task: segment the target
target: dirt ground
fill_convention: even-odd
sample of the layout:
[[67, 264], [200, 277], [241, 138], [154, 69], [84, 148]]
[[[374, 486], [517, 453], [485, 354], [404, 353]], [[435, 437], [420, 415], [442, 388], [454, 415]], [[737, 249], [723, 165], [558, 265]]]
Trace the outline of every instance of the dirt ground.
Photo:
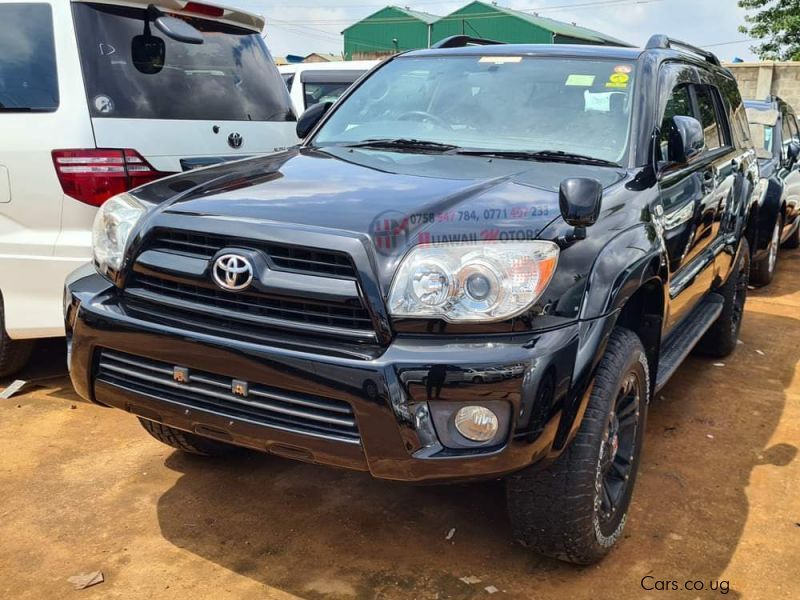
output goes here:
[[[724, 363], [691, 357], [652, 406], [642, 466], [625, 539], [599, 567], [578, 568], [534, 556], [512, 542], [500, 483], [425, 488], [373, 480], [363, 475], [254, 454], [222, 462], [185, 456], [153, 441], [130, 415], [81, 402], [61, 371], [64, 359], [60, 343], [43, 344], [25, 377], [39, 380], [11, 399], [0, 401], [0, 598], [343, 598], [702, 598], [718, 596], [771, 599], [800, 597], [800, 461], [797, 456], [800, 439], [800, 252], [782, 254], [777, 279], [767, 290], [750, 292], [740, 346]], [[66, 578], [95, 570], [104, 572], [105, 583], [75, 592]], [[658, 581], [696, 581], [717, 591], [643, 589], [663, 587]], [[459, 579], [472, 576], [481, 582], [468, 584]]]

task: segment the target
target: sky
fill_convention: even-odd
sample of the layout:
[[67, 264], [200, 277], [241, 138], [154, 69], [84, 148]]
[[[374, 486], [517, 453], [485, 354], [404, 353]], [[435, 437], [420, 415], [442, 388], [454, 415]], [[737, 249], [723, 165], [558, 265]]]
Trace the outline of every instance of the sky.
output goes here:
[[[662, 33], [712, 50], [723, 60], [732, 60], [735, 56], [749, 61], [756, 58], [749, 49], [753, 42], [737, 30], [744, 21], [745, 11], [737, 6], [736, 0], [498, 0], [499, 5], [511, 8], [539, 12], [541, 16], [578, 24], [639, 45], [644, 45], [651, 34]], [[343, 48], [341, 31], [351, 24], [390, 4], [392, 0], [220, 0], [224, 4], [266, 16], [266, 40], [274, 56], [282, 56], [287, 54], [306, 55], [312, 52], [341, 53]], [[395, 0], [399, 5], [444, 16], [466, 4], [471, 0], [452, 1], [430, 0]]]

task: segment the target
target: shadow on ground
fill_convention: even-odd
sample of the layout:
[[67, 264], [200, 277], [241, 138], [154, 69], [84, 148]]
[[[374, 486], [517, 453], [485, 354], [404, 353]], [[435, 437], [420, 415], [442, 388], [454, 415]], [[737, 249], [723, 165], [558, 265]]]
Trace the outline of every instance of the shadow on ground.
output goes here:
[[[618, 596], [641, 596], [641, 578], [720, 580], [736, 548], [748, 517], [747, 488], [753, 468], [762, 464], [785, 465], [794, 460], [798, 449], [788, 444], [766, 447], [781, 417], [800, 352], [800, 320], [749, 310], [736, 354], [716, 366], [713, 360], [690, 358], [651, 407], [643, 464], [624, 541], [599, 567], [578, 568], [534, 556], [513, 544], [505, 511], [502, 482], [439, 487], [420, 487], [373, 480], [366, 474], [346, 472], [250, 453], [226, 461], [205, 460], [174, 453], [166, 461], [167, 467], [183, 474], [158, 501], [158, 518], [163, 536], [174, 544], [241, 575], [303, 597], [358, 598], [406, 597], [429, 598], [485, 597], [484, 586], [492, 585], [514, 597], [590, 597], [613, 581]], [[467, 575], [481, 578], [481, 584], [467, 585], [458, 579]], [[739, 597], [735, 580], [727, 597]], [[456, 531], [451, 541], [444, 539], [452, 528]]]
[[26, 382], [24, 386], [19, 393], [26, 393], [34, 388], [48, 388], [48, 396], [72, 402], [85, 402], [75, 393], [70, 381], [67, 369], [66, 348], [65, 339], [61, 338], [46, 338], [37, 340], [29, 362], [23, 370], [11, 377], [0, 379], [0, 392], [18, 379]]

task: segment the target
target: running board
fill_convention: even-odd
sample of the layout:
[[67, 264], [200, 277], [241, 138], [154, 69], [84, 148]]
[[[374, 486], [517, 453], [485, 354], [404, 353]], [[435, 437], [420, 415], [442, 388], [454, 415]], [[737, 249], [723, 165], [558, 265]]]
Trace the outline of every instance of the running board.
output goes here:
[[683, 320], [669, 336], [662, 348], [659, 361], [656, 382], [656, 391], [662, 389], [686, 358], [697, 343], [718, 318], [722, 311], [725, 299], [719, 294], [711, 293]]

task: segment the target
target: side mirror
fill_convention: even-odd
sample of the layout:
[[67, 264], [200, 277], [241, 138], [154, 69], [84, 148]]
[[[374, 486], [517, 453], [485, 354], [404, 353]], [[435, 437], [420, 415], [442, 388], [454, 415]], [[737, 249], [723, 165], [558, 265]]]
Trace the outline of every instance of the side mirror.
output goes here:
[[577, 228], [584, 228], [592, 225], [597, 221], [600, 212], [603, 189], [602, 184], [596, 179], [581, 177], [563, 179], [559, 191], [559, 205], [561, 214], [566, 223]]
[[800, 157], [800, 143], [794, 141], [790, 141], [787, 147], [787, 157], [790, 165], [794, 165]]
[[686, 164], [701, 154], [705, 148], [704, 130], [702, 124], [696, 119], [692, 117], [676, 115], [672, 117], [668, 143], [669, 143], [669, 155], [675, 163]]
[[173, 40], [184, 43], [193, 44], [203, 44], [204, 39], [201, 33], [194, 27], [188, 23], [177, 18], [164, 15], [160, 15], [154, 21], [155, 25], [160, 31]]
[[329, 102], [315, 104], [307, 109], [298, 119], [296, 127], [296, 133], [298, 138], [302, 139], [306, 138], [327, 112], [333, 104]]
[[165, 63], [165, 44], [162, 38], [146, 34], [144, 35], [137, 35], [133, 37], [131, 45], [131, 52], [132, 62], [135, 68], [140, 72], [144, 74], [157, 74], [162, 70]]

